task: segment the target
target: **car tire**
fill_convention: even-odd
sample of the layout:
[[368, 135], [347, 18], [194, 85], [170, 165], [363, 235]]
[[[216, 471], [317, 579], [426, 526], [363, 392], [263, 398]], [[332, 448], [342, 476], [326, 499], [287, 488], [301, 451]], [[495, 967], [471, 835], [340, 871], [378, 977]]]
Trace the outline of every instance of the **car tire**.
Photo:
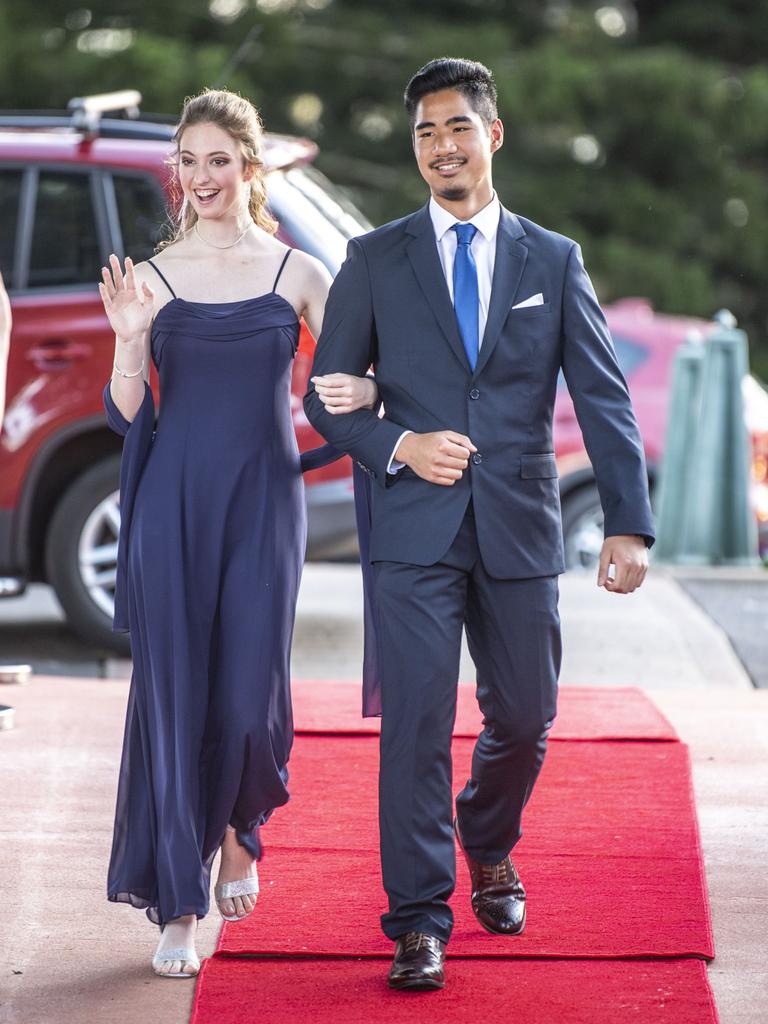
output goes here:
[[[130, 646], [127, 634], [112, 632], [113, 584], [99, 582], [100, 577], [110, 577], [112, 564], [116, 564], [116, 548], [119, 519], [117, 496], [119, 485], [120, 455], [104, 459], [78, 476], [60, 500], [53, 515], [48, 532], [46, 548], [46, 564], [48, 581], [53, 586], [71, 627], [85, 639], [101, 648], [124, 657], [130, 657]], [[105, 560], [94, 569], [88, 556], [94, 554]]]
[[591, 571], [597, 569], [603, 540], [604, 517], [597, 487], [593, 484], [587, 484], [562, 499], [562, 521], [566, 571]]

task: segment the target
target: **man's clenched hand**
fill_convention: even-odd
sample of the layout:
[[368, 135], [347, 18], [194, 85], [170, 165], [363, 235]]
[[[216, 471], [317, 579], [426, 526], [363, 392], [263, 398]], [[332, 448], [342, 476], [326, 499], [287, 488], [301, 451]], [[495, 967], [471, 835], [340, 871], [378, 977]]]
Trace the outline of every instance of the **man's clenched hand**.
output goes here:
[[403, 438], [395, 454], [395, 459], [407, 465], [420, 477], [432, 483], [444, 486], [453, 486], [467, 468], [470, 453], [478, 451], [469, 438], [451, 430], [444, 430], [425, 434], [410, 433]]
[[[635, 535], [617, 535], [605, 538], [602, 548], [599, 562], [598, 585], [613, 593], [625, 594], [634, 592], [644, 581], [648, 567], [648, 555], [646, 546], [643, 538]], [[609, 567], [612, 563], [615, 569], [615, 576], [609, 576]]]

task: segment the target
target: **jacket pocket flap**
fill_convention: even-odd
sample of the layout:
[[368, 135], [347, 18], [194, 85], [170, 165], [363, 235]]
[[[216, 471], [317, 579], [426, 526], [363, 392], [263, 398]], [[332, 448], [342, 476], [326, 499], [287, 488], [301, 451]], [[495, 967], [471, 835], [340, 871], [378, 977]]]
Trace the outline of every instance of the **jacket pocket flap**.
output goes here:
[[554, 453], [546, 453], [544, 454], [530, 454], [521, 456], [521, 469], [520, 474], [523, 479], [554, 478], [558, 476], [556, 460]]

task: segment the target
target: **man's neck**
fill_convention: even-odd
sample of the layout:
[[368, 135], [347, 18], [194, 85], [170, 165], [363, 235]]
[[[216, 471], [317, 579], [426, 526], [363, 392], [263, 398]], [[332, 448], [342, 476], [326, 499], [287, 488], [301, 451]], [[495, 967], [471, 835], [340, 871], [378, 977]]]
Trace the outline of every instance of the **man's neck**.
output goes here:
[[489, 181], [486, 187], [471, 194], [460, 200], [449, 200], [432, 192], [432, 197], [438, 205], [460, 221], [465, 222], [469, 220], [488, 205], [494, 198], [493, 188]]

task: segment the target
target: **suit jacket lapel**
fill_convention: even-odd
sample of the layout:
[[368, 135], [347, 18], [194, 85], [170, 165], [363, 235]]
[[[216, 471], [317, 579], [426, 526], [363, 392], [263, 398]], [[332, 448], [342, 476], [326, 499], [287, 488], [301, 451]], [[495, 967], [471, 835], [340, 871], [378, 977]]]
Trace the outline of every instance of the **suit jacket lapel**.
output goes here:
[[438, 253], [432, 222], [427, 205], [410, 219], [407, 230], [410, 237], [407, 243], [407, 254], [422, 291], [435, 316], [440, 327], [456, 357], [467, 372], [471, 372], [462, 340], [460, 336], [454, 310]]
[[520, 284], [528, 253], [527, 247], [517, 240], [526, 234], [516, 216], [502, 207], [496, 242], [496, 250], [490, 302], [486, 325], [474, 374], [478, 375], [486, 365], [497, 343], [503, 326], [506, 320]]

